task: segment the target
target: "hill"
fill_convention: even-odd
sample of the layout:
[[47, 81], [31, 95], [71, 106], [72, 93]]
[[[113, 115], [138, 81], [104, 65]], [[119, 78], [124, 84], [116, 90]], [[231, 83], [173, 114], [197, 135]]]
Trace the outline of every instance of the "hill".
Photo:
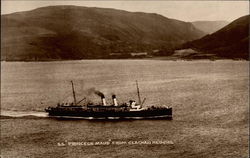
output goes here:
[[39, 8], [34, 10], [9, 14], [1, 16], [2, 39], [1, 60], [19, 60], [23, 61], [32, 60], [59, 60], [78, 59], [101, 58], [110, 58], [110, 54], [119, 55], [120, 58], [129, 56], [131, 52], [135, 53], [140, 52], [151, 52], [154, 50], [171, 49], [177, 45], [202, 37], [204, 33], [197, 29], [190, 23], [168, 18], [161, 15], [152, 13], [130, 12], [120, 10], [100, 8], [94, 8], [74, 6], [51, 6]]
[[[181, 49], [186, 49], [190, 48], [197, 51], [199, 55], [203, 55], [207, 54], [219, 57], [220, 58], [229, 58], [233, 59], [237, 58], [244, 59], [249, 59], [249, 15], [247, 15], [237, 19], [228, 25], [216, 32], [210, 35], [205, 36], [200, 39], [189, 42], [186, 43], [181, 46]], [[194, 57], [190, 56], [188, 57], [192, 58]]]
[[191, 23], [198, 29], [206, 33], [206, 34], [210, 34], [215, 32], [227, 25], [230, 23], [226, 21], [195, 21]]

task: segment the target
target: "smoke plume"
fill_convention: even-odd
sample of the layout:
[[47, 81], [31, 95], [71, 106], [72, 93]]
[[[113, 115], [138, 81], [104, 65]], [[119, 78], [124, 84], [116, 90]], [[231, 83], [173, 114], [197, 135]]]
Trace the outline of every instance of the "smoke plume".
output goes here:
[[104, 94], [98, 90], [97, 91], [94, 87], [87, 90], [88, 95], [95, 94], [103, 98], [104, 98]]

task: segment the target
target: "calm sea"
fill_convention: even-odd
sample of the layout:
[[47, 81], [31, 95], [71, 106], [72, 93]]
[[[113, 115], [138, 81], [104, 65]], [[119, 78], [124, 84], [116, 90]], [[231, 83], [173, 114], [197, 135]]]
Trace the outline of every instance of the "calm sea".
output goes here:
[[[249, 61], [233, 61], [229, 60], [213, 61], [202, 60], [198, 61], [175, 61], [153, 60], [85, 60], [83, 61], [39, 62], [1, 62], [1, 158], [10, 157], [16, 158], [29, 157], [43, 158], [50, 157], [94, 157], [169, 157], [173, 158], [182, 157], [188, 158], [193, 157], [248, 157], [248, 139], [249, 73]], [[131, 99], [137, 99], [135, 80], [138, 80], [142, 98], [146, 98], [145, 106], [156, 106], [167, 105], [173, 107], [173, 120], [147, 120], [113, 121], [74, 119], [58, 119], [48, 117], [43, 108], [54, 106], [59, 102], [73, 102], [70, 80], [74, 81], [78, 101], [87, 96], [89, 100], [98, 103], [101, 99], [97, 96], [88, 94], [88, 89], [94, 88], [104, 93], [108, 103], [111, 103], [111, 95], [116, 94], [119, 103], [127, 102]]]

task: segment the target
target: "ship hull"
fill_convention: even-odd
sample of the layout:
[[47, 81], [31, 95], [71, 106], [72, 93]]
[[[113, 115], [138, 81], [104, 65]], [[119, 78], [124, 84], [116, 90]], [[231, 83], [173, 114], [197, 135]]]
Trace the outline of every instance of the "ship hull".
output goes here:
[[166, 119], [171, 120], [172, 118], [172, 108], [167, 108], [169, 109], [153, 110], [134, 111], [116, 112], [97, 112], [81, 111], [77, 111], [71, 112], [73, 111], [67, 111], [47, 110], [47, 111], [49, 114], [49, 116], [69, 118], [75, 118], [94, 119]]

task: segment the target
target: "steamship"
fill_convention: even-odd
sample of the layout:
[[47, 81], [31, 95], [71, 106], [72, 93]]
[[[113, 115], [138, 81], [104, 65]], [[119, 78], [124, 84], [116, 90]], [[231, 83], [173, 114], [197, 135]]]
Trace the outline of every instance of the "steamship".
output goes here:
[[97, 104], [89, 103], [86, 105], [79, 105], [81, 101], [85, 100], [87, 98], [84, 98], [81, 100], [77, 102], [75, 94], [74, 85], [72, 80], [71, 82], [74, 101], [73, 103], [67, 105], [58, 103], [56, 107], [49, 107], [44, 110], [50, 115], [48, 116], [59, 117], [69, 117], [89, 119], [165, 119], [172, 120], [172, 107], [165, 106], [157, 107], [153, 106], [149, 107], [143, 106], [144, 103], [146, 99], [144, 98], [142, 102], [141, 101], [140, 93], [139, 91], [138, 82], [136, 81], [137, 92], [138, 96], [138, 104], [136, 101], [132, 100], [128, 101], [128, 103], [126, 103], [118, 104], [116, 97], [116, 95], [112, 95], [112, 98], [113, 102], [111, 105], [107, 105], [106, 102], [104, 94], [100, 92], [95, 92], [101, 99], [101, 104]]

